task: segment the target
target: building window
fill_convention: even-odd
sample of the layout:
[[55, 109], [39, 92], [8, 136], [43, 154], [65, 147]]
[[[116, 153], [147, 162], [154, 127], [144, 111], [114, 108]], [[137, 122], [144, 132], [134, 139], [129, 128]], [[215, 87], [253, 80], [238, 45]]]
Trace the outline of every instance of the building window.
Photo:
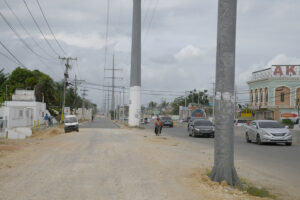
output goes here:
[[19, 115], [18, 116], [19, 118], [23, 118], [23, 110], [19, 110]]
[[265, 88], [265, 102], [268, 102], [268, 90], [269, 89]]
[[255, 103], [259, 102], [258, 101], [258, 97], [257, 90], [255, 90]]
[[283, 91], [280, 95], [280, 101], [283, 102], [284, 102], [285, 98], [285, 93]]
[[260, 90], [260, 101], [262, 104], [263, 100], [263, 92], [261, 88]]

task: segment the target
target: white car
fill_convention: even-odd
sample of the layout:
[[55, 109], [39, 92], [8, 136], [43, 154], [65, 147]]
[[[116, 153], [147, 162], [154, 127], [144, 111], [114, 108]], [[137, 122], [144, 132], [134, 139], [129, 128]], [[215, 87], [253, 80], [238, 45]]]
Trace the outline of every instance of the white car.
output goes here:
[[246, 126], [247, 124], [247, 120], [241, 119], [235, 119], [234, 122], [234, 126], [239, 126], [237, 127], [242, 126]]
[[292, 146], [292, 135], [289, 130], [287, 125], [285, 126], [278, 122], [273, 120], [255, 120], [254, 122], [253, 120], [249, 126], [247, 126], [245, 135], [246, 141], [247, 143], [254, 142], [258, 144], [269, 143], [284, 143], [288, 146]]

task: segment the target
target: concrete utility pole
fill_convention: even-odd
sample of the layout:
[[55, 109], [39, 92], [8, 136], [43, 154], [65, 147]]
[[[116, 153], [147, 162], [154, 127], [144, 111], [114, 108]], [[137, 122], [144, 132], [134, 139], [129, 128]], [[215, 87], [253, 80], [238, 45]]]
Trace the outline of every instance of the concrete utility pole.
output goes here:
[[214, 166], [211, 174], [211, 178], [213, 181], [220, 182], [224, 180], [230, 185], [240, 185], [240, 181], [234, 167], [234, 138], [233, 131], [234, 109], [234, 90], [235, 68], [235, 52], [236, 30], [236, 20], [237, 0], [219, 0], [218, 7], [218, 25], [217, 42], [216, 75], [215, 118], [215, 124], [216, 130], [214, 148]]
[[141, 86], [141, 0], [133, 0], [133, 15], [132, 36], [131, 59], [131, 68], [130, 87], [129, 110], [129, 126], [138, 126], [139, 124], [139, 115], [141, 108], [141, 98], [140, 94]]
[[82, 96], [83, 97], [82, 102], [82, 116], [84, 120], [85, 118], [85, 110], [84, 112], [85, 108], [85, 96], [87, 95], [86, 92], [89, 91], [85, 88], [80, 90], [82, 91]]
[[71, 67], [69, 63], [72, 60], [77, 60], [77, 58], [65, 57], [59, 57], [60, 60], [65, 61], [66, 61], [65, 67], [66, 65], [66, 67], [64, 75], [64, 88], [62, 108], [61, 121], [62, 123], [64, 120], [64, 113], [65, 99], [66, 87], [67, 87], [66, 83], [67, 85], [67, 80], [69, 77], [68, 71]]

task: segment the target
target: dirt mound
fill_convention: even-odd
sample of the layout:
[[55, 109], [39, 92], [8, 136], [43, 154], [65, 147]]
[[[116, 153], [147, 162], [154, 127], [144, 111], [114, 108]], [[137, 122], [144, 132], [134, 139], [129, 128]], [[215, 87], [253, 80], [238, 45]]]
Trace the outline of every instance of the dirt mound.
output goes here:
[[50, 128], [41, 130], [37, 130], [33, 129], [32, 132], [32, 137], [39, 138], [37, 139], [41, 139], [54, 136], [56, 135], [63, 134], [64, 132], [63, 128], [59, 127], [53, 127], [55, 128]]

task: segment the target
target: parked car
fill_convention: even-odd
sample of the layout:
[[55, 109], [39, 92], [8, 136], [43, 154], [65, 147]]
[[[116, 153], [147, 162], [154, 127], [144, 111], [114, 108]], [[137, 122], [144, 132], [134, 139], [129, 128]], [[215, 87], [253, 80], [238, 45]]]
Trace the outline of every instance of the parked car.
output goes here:
[[234, 126], [244, 126], [248, 125], [248, 121], [243, 119], [235, 119], [234, 122]]
[[246, 141], [247, 143], [254, 142], [260, 145], [260, 144], [267, 143], [284, 143], [289, 146], [293, 145], [292, 144], [292, 135], [289, 130], [287, 125], [285, 126], [278, 122], [273, 120], [254, 120], [256, 121], [252, 121], [250, 125], [248, 126], [247, 127], [245, 135]]
[[189, 121], [188, 120], [187, 129], [188, 133], [190, 131], [190, 127], [191, 123], [195, 120], [202, 119], [204, 118], [196, 117], [191, 117]]
[[185, 117], [187, 118], [183, 118], [183, 122], [189, 122], [190, 118], [191, 117]]
[[79, 132], [79, 126], [78, 121], [76, 115], [66, 115], [64, 119], [64, 127], [65, 133], [73, 131], [75, 131]]
[[166, 126], [173, 127], [173, 119], [172, 121], [171, 117], [168, 117], [164, 116], [160, 118], [163, 124], [163, 126]]
[[210, 121], [206, 119], [197, 119], [193, 121], [190, 126], [189, 136], [193, 136], [194, 137], [199, 136], [214, 137], [215, 129], [211, 121]]

